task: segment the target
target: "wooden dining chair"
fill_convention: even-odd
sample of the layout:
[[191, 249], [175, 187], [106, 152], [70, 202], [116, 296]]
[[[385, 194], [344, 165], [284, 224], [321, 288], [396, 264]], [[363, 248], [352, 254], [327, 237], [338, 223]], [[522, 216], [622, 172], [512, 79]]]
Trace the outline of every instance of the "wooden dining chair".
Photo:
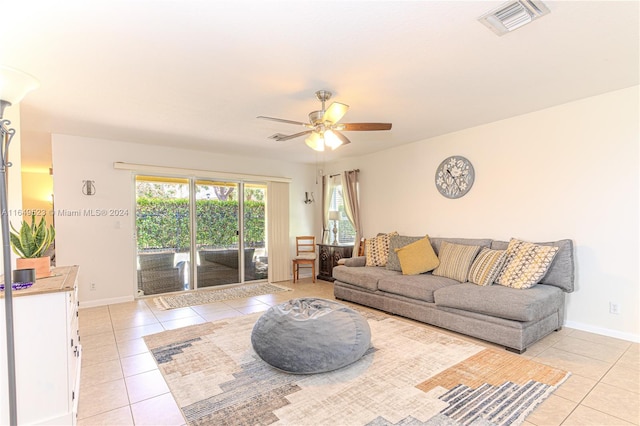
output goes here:
[[313, 282], [316, 283], [316, 270], [315, 266], [316, 262], [316, 249], [315, 236], [296, 236], [296, 256], [292, 259], [293, 273], [293, 282], [295, 283], [299, 278], [299, 270], [301, 266], [307, 267], [311, 265]]

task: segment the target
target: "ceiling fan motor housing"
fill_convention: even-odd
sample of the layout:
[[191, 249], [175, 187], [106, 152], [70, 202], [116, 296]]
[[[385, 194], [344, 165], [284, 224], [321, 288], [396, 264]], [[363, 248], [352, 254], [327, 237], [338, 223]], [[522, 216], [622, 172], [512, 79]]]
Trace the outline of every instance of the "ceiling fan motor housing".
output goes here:
[[310, 113], [308, 115], [310, 123], [314, 125], [314, 126], [323, 123], [323, 118], [325, 111], [323, 110], [317, 110], [319, 111], [314, 111]]

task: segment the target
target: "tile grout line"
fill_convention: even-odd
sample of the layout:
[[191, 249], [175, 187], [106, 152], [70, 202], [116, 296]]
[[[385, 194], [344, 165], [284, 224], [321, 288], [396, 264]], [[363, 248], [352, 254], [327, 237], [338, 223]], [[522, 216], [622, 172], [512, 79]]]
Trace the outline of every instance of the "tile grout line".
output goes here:
[[[613, 362], [609, 366], [606, 371], [595, 383], [589, 390], [576, 404], [562, 421], [559, 425], [563, 425], [580, 406], [585, 407], [603, 414], [607, 416], [615, 417], [615, 418], [625, 422], [627, 421], [612, 414], [604, 412], [584, 404], [585, 399], [591, 394], [598, 384], [602, 383], [602, 379], [611, 371], [624, 355], [632, 346], [630, 343], [623, 353]], [[557, 342], [552, 343], [549, 347], [570, 354], [572, 353], [555, 346], [560, 340]], [[589, 343], [595, 343], [588, 340], [577, 337], [572, 337]], [[556, 395], [558, 397], [571, 402], [575, 402], [563, 397]], [[606, 362], [586, 356], [585, 357], [598, 361]], [[622, 388], [617, 388], [623, 390]]]

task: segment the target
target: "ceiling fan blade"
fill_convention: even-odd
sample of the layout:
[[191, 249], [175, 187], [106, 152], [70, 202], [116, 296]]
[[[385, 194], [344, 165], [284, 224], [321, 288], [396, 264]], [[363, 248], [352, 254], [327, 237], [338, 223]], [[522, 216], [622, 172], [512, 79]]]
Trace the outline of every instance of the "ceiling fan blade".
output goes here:
[[348, 105], [337, 102], [333, 102], [326, 110], [323, 116], [323, 121], [325, 122], [336, 123], [345, 115], [349, 108]]
[[300, 125], [307, 127], [309, 126], [308, 123], [301, 122], [297, 121], [283, 119], [270, 117], [264, 116], [259, 116], [256, 118], [260, 119], [264, 119], [274, 121], [281, 122], [289, 124]]
[[308, 130], [291, 135], [285, 135], [281, 133], [277, 133], [271, 136], [268, 137], [271, 139], [273, 139], [277, 141], [284, 141], [292, 139], [308, 134], [312, 132], [312, 130]]
[[338, 126], [338, 130], [351, 131], [368, 131], [389, 130], [393, 127], [391, 123], [343, 123]]

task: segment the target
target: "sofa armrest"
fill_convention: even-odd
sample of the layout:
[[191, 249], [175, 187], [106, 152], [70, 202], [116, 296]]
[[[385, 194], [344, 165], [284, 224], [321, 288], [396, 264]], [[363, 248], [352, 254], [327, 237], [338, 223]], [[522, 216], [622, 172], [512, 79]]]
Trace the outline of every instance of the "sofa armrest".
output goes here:
[[364, 256], [355, 256], [357, 257], [347, 258], [345, 260], [344, 265], [348, 267], [364, 267], [366, 264], [366, 257]]

